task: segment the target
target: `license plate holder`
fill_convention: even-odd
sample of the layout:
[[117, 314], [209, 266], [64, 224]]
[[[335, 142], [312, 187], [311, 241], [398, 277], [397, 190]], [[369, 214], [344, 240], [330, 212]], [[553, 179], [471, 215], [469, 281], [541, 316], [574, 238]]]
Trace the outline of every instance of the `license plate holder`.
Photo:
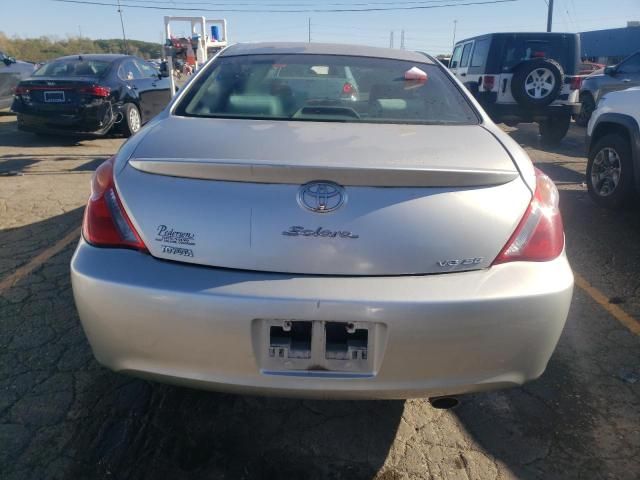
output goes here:
[[45, 91], [44, 94], [44, 99], [45, 103], [64, 103], [65, 101], [65, 92], [63, 91]]
[[257, 319], [253, 321], [252, 332], [254, 349], [261, 373], [271, 375], [333, 376], [369, 377], [375, 376], [383, 357], [386, 334], [386, 325], [376, 322], [309, 320]]

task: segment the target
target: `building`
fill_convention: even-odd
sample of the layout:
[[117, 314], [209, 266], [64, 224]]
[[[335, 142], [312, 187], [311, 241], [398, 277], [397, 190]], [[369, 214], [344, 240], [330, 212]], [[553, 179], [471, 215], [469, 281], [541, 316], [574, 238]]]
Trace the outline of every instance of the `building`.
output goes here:
[[617, 64], [623, 59], [636, 51], [640, 50], [640, 22], [628, 22], [627, 27], [586, 32], [580, 32], [581, 42], [582, 57], [594, 62], [608, 65]]

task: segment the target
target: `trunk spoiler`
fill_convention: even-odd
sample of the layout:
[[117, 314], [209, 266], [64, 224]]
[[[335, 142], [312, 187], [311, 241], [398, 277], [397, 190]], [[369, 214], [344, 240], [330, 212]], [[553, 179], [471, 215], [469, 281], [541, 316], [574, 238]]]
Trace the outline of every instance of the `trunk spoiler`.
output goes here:
[[513, 170], [478, 169], [408, 168], [384, 168], [301, 165], [286, 165], [262, 163], [244, 163], [222, 160], [218, 161], [181, 159], [162, 159], [139, 158], [129, 160], [129, 164], [137, 170], [151, 174], [196, 179], [239, 182], [278, 184], [302, 184], [316, 180], [329, 180], [347, 186], [396, 187], [476, 187], [505, 184], [517, 178], [519, 173]]

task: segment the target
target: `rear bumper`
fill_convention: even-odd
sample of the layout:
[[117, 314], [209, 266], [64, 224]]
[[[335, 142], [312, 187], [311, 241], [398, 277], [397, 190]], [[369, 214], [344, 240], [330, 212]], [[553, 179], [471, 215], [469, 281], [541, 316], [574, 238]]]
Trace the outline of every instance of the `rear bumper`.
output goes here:
[[14, 102], [13, 110], [17, 112], [17, 118], [18, 128], [24, 131], [50, 133], [73, 134], [104, 135], [111, 129], [114, 123], [115, 117], [111, 110], [107, 110], [104, 105], [97, 107], [90, 107], [80, 108], [75, 111], [63, 112], [49, 111], [32, 111], [26, 108], [18, 108]]
[[[70, 264], [73, 290], [81, 321], [97, 360], [114, 370], [189, 386], [235, 392], [323, 398], [401, 398], [455, 394], [519, 385], [542, 374], [564, 327], [572, 294], [573, 276], [565, 256], [546, 263], [511, 263], [480, 271], [439, 275], [394, 277], [319, 277], [226, 270], [161, 261], [136, 251], [95, 248], [81, 241]], [[368, 377], [321, 371], [307, 371], [271, 373], [261, 363], [260, 349], [263, 341], [255, 324], [265, 319], [287, 319], [309, 321], [369, 322], [382, 327], [376, 340], [374, 369]]]

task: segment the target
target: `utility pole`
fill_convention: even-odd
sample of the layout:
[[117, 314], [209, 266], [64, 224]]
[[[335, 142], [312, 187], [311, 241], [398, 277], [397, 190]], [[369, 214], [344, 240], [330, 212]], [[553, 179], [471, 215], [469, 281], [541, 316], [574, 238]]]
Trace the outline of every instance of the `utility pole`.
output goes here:
[[454, 24], [453, 29], [453, 34], [452, 51], [453, 51], [455, 47], [456, 38], [457, 20], [454, 20], [453, 23]]
[[309, 16], [308, 21], [308, 42], [311, 43], [311, 19]]
[[405, 48], [405, 32], [403, 28], [401, 31], [400, 48], [400, 49], [404, 50]]
[[554, 0], [548, 0], [548, 9], [547, 28], [547, 32], [551, 32], [552, 30], [552, 20], [553, 16]]
[[391, 31], [390, 34], [390, 41], [389, 48], [394, 48], [394, 31]]
[[120, 3], [120, 0], [117, 0], [118, 6], [118, 12], [120, 16], [120, 18], [122, 30], [124, 44], [125, 54], [129, 54], [128, 46], [126, 37], [125, 33], [125, 29], [123, 21], [122, 11]]

